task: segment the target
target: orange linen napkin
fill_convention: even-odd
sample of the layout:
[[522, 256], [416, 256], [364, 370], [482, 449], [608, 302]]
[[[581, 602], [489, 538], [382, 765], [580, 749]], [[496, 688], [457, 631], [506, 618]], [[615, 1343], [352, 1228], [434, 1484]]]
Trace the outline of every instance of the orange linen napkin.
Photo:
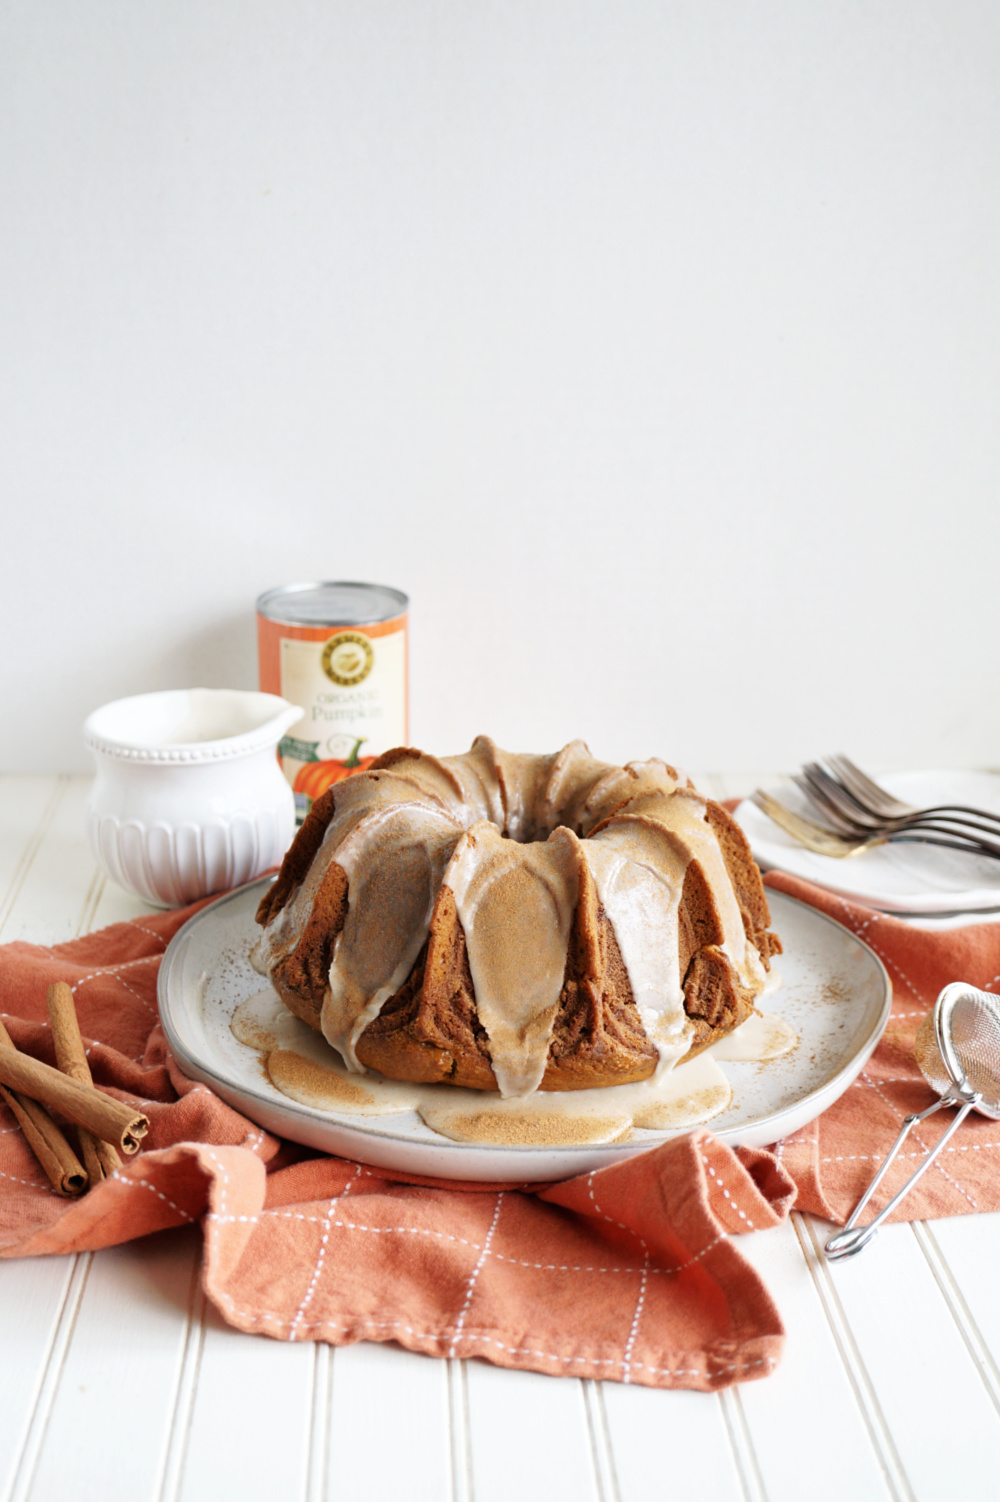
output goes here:
[[[883, 1039], [854, 1085], [819, 1119], [774, 1146], [776, 1158], [798, 1185], [797, 1208], [812, 1211], [838, 1223], [845, 1221], [899, 1132], [904, 1116], [927, 1109], [937, 1097], [914, 1062], [915, 1033], [945, 984], [963, 980], [985, 990], [1000, 990], [1000, 923], [980, 923], [942, 931], [924, 930], [861, 906], [788, 874], [771, 872], [764, 884], [803, 900], [846, 926], [872, 948], [888, 969], [894, 992], [891, 1016]], [[914, 1220], [1000, 1209], [1000, 1124], [972, 1112], [927, 1173], [893, 1213], [892, 1219]], [[896, 1191], [953, 1119], [952, 1110], [944, 1110], [913, 1130], [863, 1220], [868, 1220]]]
[[204, 1220], [204, 1289], [226, 1319], [238, 1328], [291, 1340], [393, 1340], [419, 1353], [484, 1357], [498, 1365], [656, 1386], [713, 1389], [768, 1374], [784, 1342], [780, 1318], [766, 1290], [732, 1240], [733, 1234], [780, 1223], [794, 1200], [793, 1182], [770, 1154], [746, 1149], [735, 1153], [703, 1129], [610, 1168], [553, 1186], [517, 1188], [418, 1180], [318, 1154], [271, 1137], [175, 1068], [157, 1019], [156, 976], [165, 944], [193, 909], [127, 923], [51, 948], [16, 943], [0, 948], [0, 1012], [19, 1048], [54, 1063], [44, 1001], [48, 984], [61, 979], [72, 985], [95, 1083], [142, 1107], [152, 1123], [142, 1153], [78, 1201], [53, 1196], [5, 1106], [0, 1106], [0, 1255], [10, 1257], [103, 1248], [169, 1226]]

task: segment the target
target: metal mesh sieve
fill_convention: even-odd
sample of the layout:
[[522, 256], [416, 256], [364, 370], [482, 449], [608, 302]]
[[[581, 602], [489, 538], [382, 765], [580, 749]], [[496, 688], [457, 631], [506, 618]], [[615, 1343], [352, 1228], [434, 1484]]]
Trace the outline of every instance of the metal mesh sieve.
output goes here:
[[944, 988], [935, 1007], [935, 1030], [941, 1056], [955, 1086], [967, 1089], [981, 1098], [974, 1103], [975, 1110], [992, 1119], [1000, 1119], [1000, 996], [959, 984]]
[[[941, 1075], [946, 1072], [951, 1084], [943, 1088], [941, 1098], [923, 1112], [907, 1116], [893, 1146], [843, 1228], [826, 1242], [825, 1253], [832, 1261], [853, 1255], [871, 1240], [880, 1225], [926, 1171], [972, 1109], [992, 1119], [1000, 1119], [1000, 997], [962, 983], [952, 983], [939, 994], [933, 1012], [933, 1036], [938, 1048], [917, 1047], [917, 1064], [934, 1089], [942, 1091]], [[867, 1226], [859, 1227], [856, 1222], [890, 1167], [912, 1127], [946, 1106], [959, 1106], [957, 1114], [934, 1148], [926, 1155], [909, 1179]]]

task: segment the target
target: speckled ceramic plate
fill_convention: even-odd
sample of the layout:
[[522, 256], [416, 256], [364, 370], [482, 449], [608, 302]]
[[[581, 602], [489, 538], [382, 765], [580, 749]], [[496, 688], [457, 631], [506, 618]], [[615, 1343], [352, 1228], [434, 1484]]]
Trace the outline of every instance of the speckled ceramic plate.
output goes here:
[[[269, 878], [263, 878], [223, 897], [191, 918], [169, 944], [159, 975], [159, 1008], [167, 1039], [183, 1073], [206, 1084], [241, 1113], [273, 1133], [328, 1152], [383, 1167], [439, 1177], [486, 1181], [523, 1182], [559, 1179], [604, 1166], [666, 1140], [673, 1132], [636, 1131], [630, 1141], [598, 1145], [542, 1147], [486, 1146], [449, 1140], [430, 1130], [413, 1111], [394, 1116], [360, 1117], [306, 1107], [281, 1094], [264, 1074], [260, 1055], [237, 1040], [229, 1026], [236, 1006], [261, 989], [261, 979], [249, 964], [249, 949], [259, 933], [253, 915]], [[785, 953], [774, 962], [782, 978], [781, 988], [767, 998], [767, 1009], [781, 1014], [794, 1026], [800, 1041], [790, 1054], [762, 1063], [722, 1062], [734, 1092], [729, 1108], [706, 1124], [731, 1145], [764, 1146], [797, 1130], [835, 1102], [863, 1068], [888, 1022], [892, 990], [885, 968], [868, 947], [841, 925], [783, 894], [769, 893], [774, 928], [781, 935]]]

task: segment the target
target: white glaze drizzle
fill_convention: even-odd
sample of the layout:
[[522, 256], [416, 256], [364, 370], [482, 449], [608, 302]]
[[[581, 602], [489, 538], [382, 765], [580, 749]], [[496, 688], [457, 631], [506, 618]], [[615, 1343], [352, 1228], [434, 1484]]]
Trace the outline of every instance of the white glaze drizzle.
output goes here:
[[723, 938], [720, 947], [733, 966], [744, 986], [757, 994], [763, 987], [766, 974], [758, 951], [747, 935], [734, 889], [717, 838], [706, 818], [707, 800], [692, 789], [679, 788], [672, 797], [642, 796], [631, 801], [626, 810], [609, 820], [608, 829], [625, 824], [656, 827], [669, 833], [686, 853], [688, 862], [697, 861], [705, 876], [713, 896], [723, 930]]
[[598, 896], [611, 923], [646, 1035], [659, 1051], [661, 1069], [670, 1067], [688, 1050], [690, 1026], [686, 1018], [679, 962], [679, 908], [688, 861], [687, 853], [667, 831], [634, 821], [613, 822], [583, 843], [582, 850], [595, 882]]
[[337, 848], [337, 861], [347, 876], [349, 904], [346, 920], [335, 944], [320, 1024], [327, 1041], [340, 1051], [351, 1070], [365, 1072], [354, 1051], [360, 1035], [407, 978], [429, 932], [430, 921], [443, 873], [457, 841], [451, 820], [415, 805], [384, 810], [358, 824]]
[[465, 936], [478, 1016], [487, 1034], [493, 1071], [502, 1096], [522, 1096], [537, 1089], [542, 1077], [565, 972], [569, 934], [577, 898], [580, 842], [570, 831], [559, 827], [544, 843], [522, 845], [504, 839], [497, 827], [485, 822], [472, 826], [456, 847], [442, 882], [452, 890]]

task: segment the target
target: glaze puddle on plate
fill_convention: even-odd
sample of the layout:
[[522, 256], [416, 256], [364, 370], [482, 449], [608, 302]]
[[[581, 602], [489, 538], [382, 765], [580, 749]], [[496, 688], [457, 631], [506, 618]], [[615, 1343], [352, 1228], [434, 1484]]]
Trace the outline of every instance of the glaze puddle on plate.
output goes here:
[[[415, 1111], [426, 1126], [451, 1140], [503, 1146], [558, 1146], [620, 1141], [633, 1130], [679, 1129], [704, 1122], [727, 1108], [732, 1096], [731, 1085], [709, 1051], [690, 1062], [634, 1084], [577, 1091], [539, 1092], [522, 1099], [502, 1099], [498, 1093], [461, 1089], [446, 1085], [415, 1085], [389, 1080], [373, 1072], [362, 1075], [348, 1071], [338, 1055], [321, 1036], [287, 1011], [273, 990], [260, 990], [236, 1007], [230, 1024], [236, 1039], [259, 1054], [268, 1079], [282, 1094], [311, 1109], [350, 1115], [379, 1116]], [[794, 1030], [780, 1019], [754, 1017], [725, 1042], [733, 1051], [728, 1057], [757, 1060], [791, 1050], [796, 1045]]]
[[[564, 1141], [564, 1145], [525, 1144], [524, 1122], [493, 1119], [499, 1097], [445, 1087], [415, 1087], [388, 1082], [379, 1088], [397, 1092], [397, 1105], [390, 1113], [354, 1095], [350, 1107], [312, 1104], [328, 1097], [331, 1081], [278, 1054], [295, 1054], [325, 1072], [336, 1057], [320, 1036], [280, 1008], [283, 1018], [246, 1020], [258, 1028], [255, 1045], [237, 1039], [230, 1024], [239, 1005], [261, 991], [261, 980], [247, 959], [258, 932], [253, 914], [269, 878], [224, 896], [194, 916], [172, 940], [160, 970], [158, 1000], [168, 1043], [183, 1073], [203, 1081], [239, 1111], [276, 1134], [359, 1161], [415, 1173], [469, 1180], [536, 1182], [586, 1172], [652, 1146], [685, 1129], [665, 1111], [658, 1119], [629, 1111], [631, 1121], [614, 1140]], [[841, 1094], [866, 1062], [888, 1018], [891, 990], [882, 964], [859, 939], [815, 910], [775, 892], [771, 894], [773, 922], [783, 941], [780, 993], [763, 997], [764, 1008], [786, 1019], [801, 1041], [792, 1051], [763, 1063], [710, 1057], [702, 1067], [720, 1070], [732, 1094], [727, 1106], [708, 1118], [715, 1134], [734, 1145], [764, 1146], [805, 1124]], [[404, 1110], [402, 1093], [426, 1089], [448, 1092], [434, 1131], [423, 1116], [438, 1109], [412, 1096]], [[625, 1107], [599, 1107], [600, 1128], [584, 1127], [584, 1136], [610, 1138]], [[541, 1101], [547, 1113], [558, 1095], [557, 1112], [571, 1111], [574, 1092], [550, 1092]], [[372, 1076], [345, 1075], [345, 1083], [374, 1097]], [[267, 1054], [287, 1093], [277, 1088], [264, 1064]], [[509, 1102], [500, 1111], [516, 1114], [524, 1103]], [[709, 1101], [698, 1102], [698, 1119], [706, 1119]], [[630, 1086], [586, 1093], [606, 1097]], [[465, 1133], [463, 1141], [444, 1134], [446, 1130]], [[706, 1087], [692, 1079], [691, 1096]], [[538, 1132], [553, 1130], [551, 1119]], [[269, 1006], [281, 1006], [269, 992]]]

